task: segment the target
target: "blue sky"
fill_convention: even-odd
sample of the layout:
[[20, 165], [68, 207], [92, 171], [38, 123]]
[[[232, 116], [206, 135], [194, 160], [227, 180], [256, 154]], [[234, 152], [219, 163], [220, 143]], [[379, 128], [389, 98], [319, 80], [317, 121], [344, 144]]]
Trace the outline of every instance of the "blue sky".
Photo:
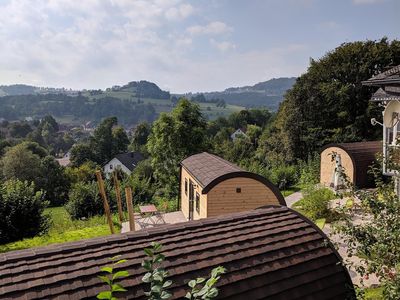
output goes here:
[[220, 90], [233, 86], [251, 85], [274, 77], [297, 76], [306, 71], [310, 57], [316, 59], [343, 43], [357, 40], [376, 39], [386, 36], [390, 39], [400, 39], [400, 0], [200, 0], [195, 1], [175, 0], [34, 0], [0, 0], [0, 84], [24, 83], [32, 85], [74, 88], [103, 88], [143, 79], [155, 82], [161, 87], [173, 92], [204, 91]]

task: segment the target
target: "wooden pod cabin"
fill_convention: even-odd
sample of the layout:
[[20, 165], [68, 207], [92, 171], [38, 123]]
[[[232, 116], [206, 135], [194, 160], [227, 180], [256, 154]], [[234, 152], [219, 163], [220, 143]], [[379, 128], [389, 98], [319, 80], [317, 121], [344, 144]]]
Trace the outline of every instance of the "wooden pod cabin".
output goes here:
[[278, 300], [332, 300], [355, 299], [354, 289], [349, 273], [343, 265], [341, 258], [325, 234], [312, 222], [288, 207], [262, 207], [260, 209], [201, 220], [166, 225], [123, 234], [117, 234], [73, 242], [10, 252], [0, 254], [0, 299], [4, 300], [95, 299], [97, 294], [108, 289], [107, 285], [99, 279], [97, 275], [106, 275], [99, 269], [110, 264], [110, 258], [119, 255], [127, 261], [114, 267], [114, 271], [128, 271], [129, 276], [116, 281], [128, 290], [124, 293], [118, 292], [112, 295], [121, 299], [146, 300], [145, 291], [149, 291], [150, 285], [141, 280], [147, 271], [140, 265], [146, 257], [143, 249], [150, 246], [150, 242], [157, 241], [163, 245], [162, 252], [165, 257], [162, 267], [169, 273], [167, 279], [174, 283], [167, 289], [172, 295], [171, 299], [182, 299], [190, 289], [188, 285], [189, 280], [201, 277], [208, 278], [212, 269], [222, 265], [226, 270], [217, 283], [219, 294], [217, 299], [234, 300], [246, 299], [253, 300], [271, 299]]
[[279, 190], [270, 182], [265, 178], [257, 174], [245, 171], [236, 165], [215, 155], [204, 152], [202, 153], [193, 155], [185, 159], [181, 163], [180, 180], [180, 209], [188, 220], [193, 220], [232, 213], [250, 210], [267, 205], [282, 205], [286, 206], [285, 200]]
[[377, 153], [382, 151], [382, 141], [371, 141], [369, 142], [342, 143], [325, 145], [322, 150], [320, 157], [321, 161], [320, 172], [320, 183], [327, 186], [338, 188], [344, 183], [339, 173], [344, 173], [349, 181], [358, 188], [372, 187], [375, 185], [367, 172], [374, 161]]

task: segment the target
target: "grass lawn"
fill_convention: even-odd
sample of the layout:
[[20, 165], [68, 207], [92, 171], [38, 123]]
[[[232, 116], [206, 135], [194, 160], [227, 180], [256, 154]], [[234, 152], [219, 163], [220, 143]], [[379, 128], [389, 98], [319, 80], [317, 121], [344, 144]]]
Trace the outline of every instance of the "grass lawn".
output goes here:
[[365, 291], [365, 300], [383, 300], [383, 288], [379, 287], [375, 288], [366, 288]]
[[[64, 207], [55, 207], [53, 208], [47, 208], [44, 213], [50, 215], [52, 222], [49, 232], [45, 235], [29, 238], [14, 242], [2, 245], [0, 245], [0, 252], [5, 252], [9, 251], [29, 248], [70, 241], [74, 241], [101, 236], [109, 235], [110, 231], [104, 216], [97, 216], [84, 220], [72, 220]], [[118, 231], [117, 225], [113, 227]], [[117, 221], [116, 216], [114, 216], [114, 221]]]

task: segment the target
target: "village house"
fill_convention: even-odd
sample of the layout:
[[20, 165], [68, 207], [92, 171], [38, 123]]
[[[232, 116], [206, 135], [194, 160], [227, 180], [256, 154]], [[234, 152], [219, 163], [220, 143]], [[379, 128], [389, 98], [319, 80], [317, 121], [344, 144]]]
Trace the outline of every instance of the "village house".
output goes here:
[[393, 169], [393, 164], [397, 164], [397, 168], [400, 163], [400, 146], [399, 142], [400, 136], [400, 65], [397, 65], [361, 83], [365, 86], [378, 87], [377, 91], [371, 97], [370, 101], [377, 102], [384, 107], [382, 123], [375, 119], [371, 119], [372, 125], [380, 124], [383, 128], [383, 167], [382, 171], [384, 175], [391, 176], [395, 176], [396, 192], [400, 197], [400, 178], [398, 172]]
[[114, 170], [118, 169], [125, 173], [125, 174], [130, 175], [131, 173], [136, 167], [139, 162], [144, 159], [143, 155], [141, 153], [137, 152], [130, 152], [126, 153], [122, 153], [117, 155], [104, 165], [103, 170], [107, 178], [109, 178], [110, 174], [115, 171]]
[[239, 137], [249, 137], [246, 134], [246, 129], [244, 128], [239, 128], [232, 133], [230, 137], [234, 141]]
[[167, 225], [134, 232], [41, 247], [0, 254], [0, 299], [95, 299], [98, 293], [109, 288], [98, 277], [101, 268], [110, 264], [110, 258], [119, 255], [127, 261], [114, 267], [114, 273], [123, 270], [128, 272], [129, 276], [117, 282], [128, 290], [112, 296], [122, 299], [147, 299], [144, 292], [149, 290], [150, 286], [141, 280], [146, 270], [140, 265], [146, 257], [143, 251], [153, 241], [160, 242], [163, 246], [162, 254], [166, 257], [163, 266], [169, 272], [168, 279], [174, 283], [168, 290], [172, 295], [171, 299], [182, 299], [189, 290], [188, 280], [203, 277], [209, 277], [212, 269], [222, 265], [226, 270], [216, 285], [219, 290], [218, 299], [283, 299], [287, 300], [302, 299], [318, 300], [331, 299], [355, 299], [355, 292], [349, 273], [343, 265], [341, 258], [325, 234], [312, 222], [298, 213], [284, 206], [271, 206], [254, 210], [196, 221]]
[[217, 156], [206, 152], [193, 155], [185, 159], [181, 163], [180, 176], [180, 208], [187, 220], [193, 220], [254, 209], [266, 205], [286, 205], [284, 198], [278, 189], [270, 182], [265, 178], [257, 174], [245, 171], [236, 165]]
[[56, 160], [61, 166], [66, 167], [70, 165], [71, 163], [71, 154], [69, 150], [62, 158], [57, 158]]

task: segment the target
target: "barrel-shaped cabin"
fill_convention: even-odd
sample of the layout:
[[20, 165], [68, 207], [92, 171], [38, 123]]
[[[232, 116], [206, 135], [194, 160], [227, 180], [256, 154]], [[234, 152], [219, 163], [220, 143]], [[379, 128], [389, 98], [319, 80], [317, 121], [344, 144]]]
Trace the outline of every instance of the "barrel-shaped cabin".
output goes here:
[[180, 180], [180, 208], [184, 215], [189, 220], [195, 220], [209, 217], [250, 210], [267, 205], [286, 205], [285, 201], [278, 188], [265, 178], [257, 174], [245, 171], [236, 165], [217, 156], [206, 152], [193, 155], [185, 159], [181, 162]]
[[321, 184], [335, 188], [340, 188], [346, 185], [347, 181], [359, 188], [373, 187], [374, 183], [371, 177], [368, 173], [368, 170], [375, 160], [377, 153], [382, 151], [382, 141], [369, 141], [367, 142], [343, 143], [330, 144], [323, 147], [320, 157], [321, 161], [320, 168], [320, 182]]

